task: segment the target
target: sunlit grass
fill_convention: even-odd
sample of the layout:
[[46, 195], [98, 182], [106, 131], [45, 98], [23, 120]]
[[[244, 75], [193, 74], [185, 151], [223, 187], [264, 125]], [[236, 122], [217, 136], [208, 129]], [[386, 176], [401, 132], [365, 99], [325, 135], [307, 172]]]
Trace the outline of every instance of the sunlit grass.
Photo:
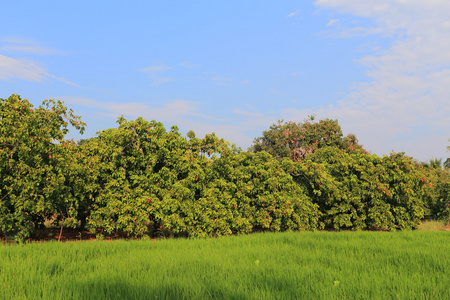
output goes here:
[[450, 294], [450, 232], [344, 232], [270, 233], [212, 239], [136, 241], [57, 243], [0, 246], [0, 298], [9, 299], [338, 299], [447, 299]]

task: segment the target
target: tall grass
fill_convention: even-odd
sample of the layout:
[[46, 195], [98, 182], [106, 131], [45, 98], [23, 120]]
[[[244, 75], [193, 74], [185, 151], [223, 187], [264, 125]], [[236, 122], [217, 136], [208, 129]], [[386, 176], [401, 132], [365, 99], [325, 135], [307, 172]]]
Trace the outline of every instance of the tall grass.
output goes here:
[[135, 241], [56, 243], [0, 246], [0, 298], [5, 299], [447, 299], [450, 294], [450, 232], [411, 232], [345, 232], [269, 233], [211, 239], [144, 241]]

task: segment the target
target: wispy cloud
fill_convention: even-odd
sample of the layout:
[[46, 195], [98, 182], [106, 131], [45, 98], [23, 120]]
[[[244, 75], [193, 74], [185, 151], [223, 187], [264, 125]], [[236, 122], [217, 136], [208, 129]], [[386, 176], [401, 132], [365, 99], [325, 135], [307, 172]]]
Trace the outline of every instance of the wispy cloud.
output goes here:
[[185, 68], [189, 68], [192, 69], [202, 67], [199, 65], [191, 62], [185, 61], [186, 62], [182, 62], [178, 65]]
[[328, 27], [333, 25], [339, 22], [341, 20], [337, 19], [332, 19], [325, 25]]
[[152, 86], [156, 87], [161, 85], [162, 84], [175, 80], [174, 78], [168, 77], [163, 77], [159, 74], [161, 73], [173, 69], [165, 64], [161, 64], [163, 65], [159, 65], [151, 66], [138, 70], [145, 73], [153, 80], [150, 86]]
[[186, 132], [192, 130], [200, 137], [213, 132], [219, 137], [243, 147], [245, 149], [250, 146], [255, 136], [260, 134], [261, 131], [277, 121], [274, 117], [265, 115], [261, 113], [252, 111], [254, 108], [248, 106], [249, 111], [238, 109], [233, 110], [238, 118], [225, 119], [206, 114], [202, 112], [204, 103], [198, 101], [176, 100], [164, 101], [158, 104], [151, 105], [143, 102], [120, 103], [116, 102], [104, 102], [89, 98], [68, 96], [69, 97], [58, 97], [71, 107], [78, 106], [90, 108], [90, 112], [95, 112], [92, 118], [100, 118], [115, 119], [122, 114], [127, 118], [133, 118], [142, 117], [148, 120], [154, 120], [162, 122], [167, 128], [172, 125], [177, 125], [182, 131]]
[[[422, 160], [435, 156], [444, 155], [450, 133], [450, 61], [450, 39], [450, 27], [448, 23], [448, 11], [450, 11], [450, 2], [437, 0], [433, 1], [369, 0], [362, 1], [342, 0], [316, 0], [316, 5], [367, 19], [371, 25], [352, 27], [350, 23], [341, 28], [341, 36], [348, 36], [360, 34], [378, 34], [394, 37], [394, 41], [387, 50], [379, 50], [376, 54], [363, 57], [359, 62], [367, 68], [367, 75], [372, 79], [368, 83], [355, 83], [352, 92], [334, 107], [325, 109], [329, 115], [335, 116], [348, 128], [354, 128], [358, 136], [376, 153], [388, 153], [392, 150], [404, 151]], [[398, 149], [391, 149], [393, 144]], [[411, 147], [414, 143], [418, 147]]]
[[262, 113], [254, 112], [242, 111], [244, 110], [239, 109], [235, 109], [232, 111], [236, 114], [237, 114], [249, 117], [262, 117], [263, 115]]
[[[62, 77], [59, 77], [49, 73], [43, 64], [35, 60], [27, 58], [16, 58], [0, 54], [0, 80], [12, 80], [17, 79], [41, 82], [53, 79], [78, 88], [83, 88], [77, 84]], [[49, 55], [62, 54], [62, 51], [43, 47], [36, 42], [31, 40], [17, 37], [2, 37], [0, 40], [1, 44], [0, 51], [5, 52], [25, 54], [28, 56], [39, 55]]]
[[204, 80], [209, 80], [213, 82], [214, 84], [227, 86], [230, 85], [231, 85], [231, 81], [235, 80], [232, 78], [227, 78], [220, 76], [213, 76], [215, 77], [212, 77], [200, 78]]
[[288, 14], [286, 17], [289, 18], [291, 18], [297, 15], [300, 11], [301, 10], [297, 10], [293, 12]]
[[63, 54], [62, 51], [45, 47], [33, 40], [17, 37], [11, 37], [5, 36], [0, 38], [0, 51], [7, 52], [24, 53], [38, 55], [46, 55]]
[[175, 122], [183, 118], [190, 117], [197, 117], [210, 120], [223, 121], [223, 119], [220, 119], [200, 113], [198, 108], [201, 102], [195, 101], [179, 100], [165, 101], [158, 106], [156, 105], [152, 105], [142, 102], [130, 102], [126, 103], [110, 102], [103, 102], [88, 98], [80, 97], [72, 97], [61, 97], [66, 103], [99, 109], [102, 110], [100, 112], [109, 116], [118, 116], [123, 115], [134, 118], [141, 117], [148, 119], [160, 119], [164, 121]]
[[57, 80], [72, 86], [78, 88], [83, 88], [83, 87], [73, 82], [66, 79], [66, 78], [54, 76], [55, 75], [49, 75], [49, 77], [50, 77]]
[[141, 69], [140, 70], [140, 71], [148, 73], [154, 73], [166, 71], [172, 69], [166, 65], [162, 64], [164, 65], [151, 66]]
[[34, 61], [26, 59], [16, 59], [5, 56], [0, 54], [0, 79], [5, 80], [11, 80], [15, 78], [22, 79], [30, 81], [36, 81], [41, 82], [49, 76], [49, 75], [45, 68], [38, 63]]

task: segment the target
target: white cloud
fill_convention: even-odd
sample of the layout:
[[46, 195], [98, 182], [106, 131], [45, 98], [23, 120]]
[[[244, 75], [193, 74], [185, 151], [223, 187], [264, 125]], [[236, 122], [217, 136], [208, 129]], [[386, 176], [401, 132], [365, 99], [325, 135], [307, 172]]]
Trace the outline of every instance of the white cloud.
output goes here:
[[50, 75], [48, 76], [54, 79], [58, 80], [69, 85], [73, 86], [77, 88], [83, 88], [83, 87], [77, 84], [62, 77], [58, 77], [53, 75]]
[[148, 73], [153, 73], [165, 71], [172, 69], [166, 65], [162, 64], [164, 65], [151, 66], [141, 69], [140, 70], [140, 71]]
[[166, 77], [160, 77], [160, 73], [164, 72], [168, 70], [173, 69], [172, 68], [164, 64], [161, 65], [151, 66], [138, 70], [140, 71], [148, 74], [149, 77], [153, 80], [150, 86], [152, 86], [156, 87], [168, 82], [176, 80], [174, 78]]
[[188, 118], [193, 117], [207, 120], [220, 121], [226, 121], [226, 120], [203, 114], [198, 112], [201, 102], [195, 101], [178, 100], [166, 101], [159, 106], [152, 106], [142, 102], [131, 102], [127, 103], [109, 102], [103, 102], [88, 98], [80, 97], [67, 96], [61, 97], [67, 104], [77, 105], [99, 109], [98, 114], [102, 114], [106, 116], [115, 118], [118, 116], [122, 115], [133, 118], [142, 117], [149, 120], [154, 119], [165, 122], [174, 123], [184, 118]]
[[[142, 117], [147, 120], [155, 120], [163, 123], [167, 130], [172, 125], [177, 125], [184, 133], [192, 129], [199, 138], [213, 132], [219, 137], [236, 144], [244, 149], [250, 146], [255, 136], [260, 134], [262, 130], [267, 128], [278, 120], [278, 119], [261, 113], [244, 111], [239, 109], [233, 111], [239, 117], [230, 119], [217, 118], [213, 116], [207, 115], [201, 112], [204, 103], [196, 101], [177, 100], [165, 101], [157, 105], [150, 105], [146, 103], [133, 102], [129, 103], [103, 102], [88, 98], [80, 97], [66, 96], [64, 97], [57, 97], [65, 102], [69, 107], [78, 106], [90, 108], [91, 114], [90, 118], [107, 118], [111, 121], [117, 119], [118, 116], [123, 115], [128, 119], [133, 119], [138, 117]], [[105, 124], [104, 119], [100, 124]], [[102, 130], [107, 128], [100, 128], [97, 130]], [[253, 110], [252, 106], [247, 108]]]
[[198, 68], [201, 66], [197, 64], [191, 62], [185, 61], [186, 62], [182, 62], [179, 64], [181, 67], [188, 68]]
[[[31, 59], [23, 58], [14, 58], [0, 54], [0, 80], [7, 80], [20, 79], [24, 80], [42, 82], [46, 80], [54, 79], [75, 87], [80, 88], [82, 87], [70, 81], [65, 78], [56, 76], [49, 73], [43, 65], [42, 63]], [[0, 41], [4, 45], [0, 46], [0, 51], [17, 53], [25, 53], [29, 55], [43, 55], [62, 54], [62, 52], [57, 50], [42, 47], [34, 41], [17, 37], [1, 37]]]
[[290, 13], [285, 17], [290, 18], [296, 16], [300, 11], [301, 10], [296, 10], [298, 11], [295, 11], [291, 13]]
[[327, 27], [331, 26], [340, 21], [339, 19], [331, 19], [326, 25]]
[[216, 77], [202, 78], [200, 79], [206, 80], [210, 80], [215, 83], [213, 84], [228, 86], [231, 84], [229, 83], [235, 79], [231, 78], [225, 78], [221, 76], [214, 76]]
[[49, 74], [40, 64], [31, 60], [23, 59], [16, 59], [5, 56], [0, 54], [0, 79], [5, 80], [10, 80], [16, 78], [32, 81], [36, 81], [40, 82], [47, 78]]
[[[367, 68], [367, 75], [372, 79], [368, 83], [355, 83], [352, 92], [336, 106], [325, 109], [328, 115], [338, 118], [343, 126], [352, 130], [366, 145], [367, 149], [379, 154], [388, 154], [391, 150], [403, 151], [422, 160], [445, 155], [445, 151], [450, 135], [450, 69], [450, 28], [448, 24], [449, 1], [441, 0], [420, 1], [416, 0], [366, 0], [362, 1], [346, 0], [316, 0], [315, 5], [368, 19], [371, 25], [353, 27], [349, 25], [341, 28], [340, 36], [350, 36], [360, 34], [379, 34], [393, 37], [394, 41], [387, 50], [380, 50], [376, 54], [363, 57], [359, 62]], [[398, 149], [392, 149], [394, 145]]]
[[237, 114], [249, 117], [262, 117], [265, 116], [261, 113], [253, 112], [244, 111], [239, 109], [235, 109], [232, 111], [236, 114]]
[[43, 67], [41, 63], [28, 59], [23, 58], [17, 59], [5, 56], [0, 54], [0, 80], [7, 80], [20, 79], [24, 80], [41, 82], [52, 79], [55, 79], [64, 83], [78, 88], [83, 88], [77, 84], [70, 81], [62, 77], [58, 77], [51, 74]]
[[62, 51], [44, 47], [40, 45], [34, 40], [26, 39], [18, 37], [9, 37], [8, 36], [0, 38], [0, 51], [9, 52], [15, 52], [42, 55], [59, 54], [63, 54]]

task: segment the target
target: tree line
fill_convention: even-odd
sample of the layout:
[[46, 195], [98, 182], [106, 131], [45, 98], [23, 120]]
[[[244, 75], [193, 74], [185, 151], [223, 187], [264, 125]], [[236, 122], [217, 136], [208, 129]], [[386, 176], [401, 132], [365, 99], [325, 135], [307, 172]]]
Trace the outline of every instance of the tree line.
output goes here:
[[400, 230], [414, 229], [426, 218], [448, 219], [450, 215], [450, 172], [433, 164], [420, 163], [400, 152], [381, 157], [371, 154], [360, 145], [354, 135], [344, 136], [337, 120], [328, 119], [316, 121], [312, 117], [301, 123], [279, 121], [261, 134], [247, 152], [211, 133], [199, 139], [192, 130], [184, 137], [174, 125], [168, 131], [162, 123], [141, 118], [129, 121], [122, 117], [117, 120], [118, 127], [100, 131], [97, 137], [77, 142], [64, 138], [70, 127], [82, 133], [86, 124], [60, 101], [47, 100], [36, 108], [16, 94], [0, 100], [0, 235], [19, 241], [28, 239], [49, 220], [70, 227], [88, 229], [101, 235], [119, 232], [138, 237], [157, 236], [207, 237], [249, 233], [262, 230], [276, 231], [328, 229], [343, 230]]

